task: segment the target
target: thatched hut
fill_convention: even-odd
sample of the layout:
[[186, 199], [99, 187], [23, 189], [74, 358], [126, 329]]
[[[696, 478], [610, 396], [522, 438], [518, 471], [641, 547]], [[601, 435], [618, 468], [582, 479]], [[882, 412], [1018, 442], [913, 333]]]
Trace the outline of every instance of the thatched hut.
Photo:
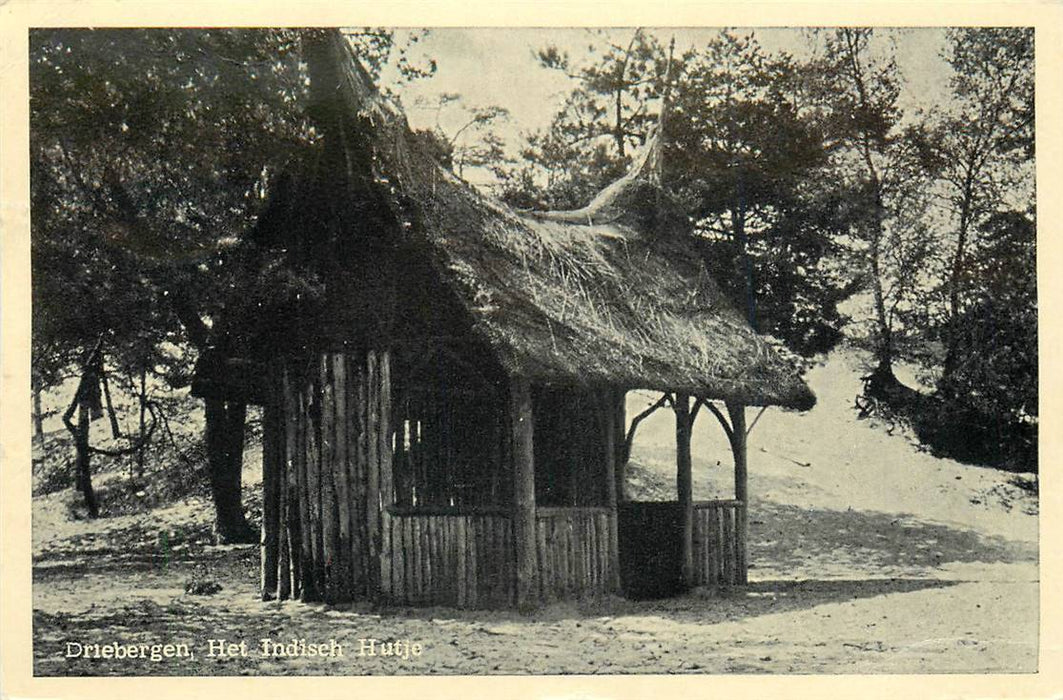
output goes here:
[[[684, 236], [685, 217], [674, 215], [648, 173], [656, 151], [651, 143], [630, 173], [581, 211], [519, 214], [477, 192], [426, 156], [398, 108], [379, 95], [342, 37], [326, 32], [307, 39], [314, 121], [324, 136], [314, 156], [293, 169], [260, 221], [254, 236], [261, 259], [317, 281], [314, 292], [296, 293], [290, 305], [253, 318], [240, 352], [229, 349], [201, 362], [196, 391], [265, 404], [263, 595], [334, 601], [369, 598], [405, 603], [468, 606], [524, 606], [561, 597], [620, 590], [627, 569], [641, 564], [637, 539], [650, 530], [659, 507], [618, 506], [617, 456], [624, 431], [624, 394], [630, 389], [653, 389], [748, 405], [810, 406], [814, 399], [793, 369], [764, 343], [724, 298]], [[692, 503], [688, 489], [682, 509], [689, 525], [670, 534], [693, 563], [689, 583], [737, 583], [745, 580], [745, 503], [739, 500]]]

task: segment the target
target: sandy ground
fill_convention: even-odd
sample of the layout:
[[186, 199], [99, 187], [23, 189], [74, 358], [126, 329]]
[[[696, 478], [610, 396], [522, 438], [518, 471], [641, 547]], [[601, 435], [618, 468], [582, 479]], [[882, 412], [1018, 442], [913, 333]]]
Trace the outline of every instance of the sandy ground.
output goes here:
[[[674, 599], [638, 602], [615, 598], [554, 605], [527, 616], [509, 612], [264, 603], [257, 600], [258, 548], [209, 546], [209, 504], [193, 499], [147, 514], [89, 522], [68, 520], [65, 491], [34, 500], [34, 671], [40, 675], [681, 673], [944, 673], [1031, 672], [1037, 669], [1038, 579], [1037, 499], [1008, 483], [1012, 475], [935, 458], [915, 448], [904, 436], [856, 419], [851, 403], [860, 386], [854, 357], [841, 352], [809, 375], [820, 404], [805, 415], [768, 410], [750, 435], [750, 586], [731, 590], [698, 590]], [[669, 498], [675, 487], [671, 417], [662, 412], [642, 424], [634, 453], [633, 490], [645, 497]], [[726, 444], [711, 414], [698, 418], [695, 440], [695, 493], [698, 498], [730, 495], [732, 473]], [[193, 657], [160, 659], [65, 659], [67, 642], [139, 644], [187, 643]], [[261, 639], [338, 643], [344, 651], [338, 657], [271, 657], [258, 654]], [[360, 655], [364, 639], [420, 643], [421, 654], [405, 656]], [[246, 642], [247, 656], [209, 656], [210, 639]], [[216, 582], [222, 589], [210, 596], [185, 593], [189, 582]], [[248, 477], [253, 483], [255, 454], [248, 455]], [[632, 412], [648, 400], [632, 394]]]

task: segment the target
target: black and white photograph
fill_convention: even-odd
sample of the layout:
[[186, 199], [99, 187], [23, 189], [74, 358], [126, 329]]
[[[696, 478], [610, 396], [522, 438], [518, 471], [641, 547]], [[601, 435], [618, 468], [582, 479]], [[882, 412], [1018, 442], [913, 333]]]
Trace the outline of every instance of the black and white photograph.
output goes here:
[[31, 330], [24, 424], [29, 433], [31, 590], [19, 604], [32, 611], [32, 676], [627, 676], [1036, 674], [1043, 670], [1040, 506], [1037, 141], [1035, 26], [1025, 26], [603, 26], [598, 27], [348, 26], [35, 26], [28, 28], [29, 280], [24, 297]]

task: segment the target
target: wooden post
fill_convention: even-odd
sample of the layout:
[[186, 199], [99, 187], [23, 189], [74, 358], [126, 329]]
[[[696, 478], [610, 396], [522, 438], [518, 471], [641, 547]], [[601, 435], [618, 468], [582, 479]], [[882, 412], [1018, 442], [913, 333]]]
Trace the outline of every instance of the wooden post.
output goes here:
[[530, 388], [526, 379], [516, 377], [510, 384], [510, 426], [512, 437], [514, 487], [513, 510], [513, 525], [516, 571], [516, 603], [519, 610], [528, 610], [535, 607], [538, 575], [535, 544], [536, 536], [535, 475], [534, 469], [532, 402]]
[[378, 453], [380, 445], [379, 435], [382, 428], [380, 424], [381, 418], [379, 405], [380, 399], [379, 394], [380, 390], [378, 356], [376, 351], [369, 350], [366, 357], [366, 473], [365, 494], [366, 540], [365, 544], [367, 572], [367, 582], [373, 598], [377, 596], [380, 589], [378, 574], [379, 568], [377, 543], [379, 542], [380, 498], [379, 478], [380, 474]]
[[324, 598], [329, 604], [340, 601], [338, 564], [340, 560], [338, 522], [335, 481], [336, 473], [334, 454], [334, 413], [335, 395], [328, 354], [321, 354], [316, 361], [320, 389], [317, 397], [319, 410], [319, 430], [318, 451], [321, 507], [322, 559]]
[[355, 589], [360, 594], [369, 594], [369, 531], [367, 525], [367, 513], [369, 506], [366, 496], [366, 488], [368, 481], [368, 446], [367, 363], [365, 355], [347, 357], [348, 401], [348, 413], [350, 424], [348, 435], [348, 453], [351, 465], [351, 520], [352, 556], [354, 561]]
[[310, 556], [306, 570], [308, 585], [304, 587], [303, 600], [316, 602], [324, 599], [325, 593], [324, 558], [322, 552], [321, 486], [320, 471], [320, 460], [318, 423], [315, 419], [315, 414], [319, 409], [318, 385], [311, 365], [308, 369], [308, 374], [300, 392], [302, 397], [301, 416], [304, 440], [302, 446], [306, 479], [304, 485], [307, 503]]
[[748, 503], [747, 454], [747, 432], [744, 405], [727, 401], [726, 406], [729, 414], [732, 428], [731, 443], [734, 461], [735, 499], [741, 502], [736, 514], [736, 534], [737, 566], [736, 579], [738, 583], [747, 583], [747, 549]]
[[608, 530], [606, 544], [608, 552], [608, 575], [605, 584], [610, 591], [615, 592], [620, 590], [619, 567], [618, 520], [617, 437], [616, 405], [615, 392], [607, 389], [602, 394], [602, 422], [604, 429], [604, 447], [606, 494], [606, 506], [610, 509]]
[[[302, 523], [300, 462], [297, 454], [298, 432], [297, 419], [298, 406], [289, 369], [282, 368], [281, 381], [282, 406], [284, 427], [285, 493], [285, 512], [287, 551], [289, 569], [288, 576], [288, 594], [293, 598], [301, 598], [302, 572], [302, 552], [303, 530]], [[285, 597], [284, 572], [281, 572], [282, 579], [280, 594]]]
[[308, 459], [308, 442], [310, 441], [311, 427], [308, 420], [308, 393], [305, 387], [305, 377], [297, 374], [293, 390], [295, 395], [297, 440], [294, 447], [297, 461], [301, 543], [300, 566], [300, 599], [306, 601], [318, 601], [317, 579], [315, 574], [314, 519], [312, 508], [312, 492]]
[[336, 504], [338, 513], [339, 546], [338, 553], [339, 559], [337, 568], [339, 586], [338, 591], [342, 600], [350, 600], [357, 597], [355, 565], [353, 560], [351, 502], [353, 497], [350, 476], [351, 470], [348, 452], [346, 359], [343, 354], [335, 354], [327, 359], [331, 363], [334, 389], [334, 400], [333, 404], [334, 418], [333, 430], [334, 436], [334, 477], [336, 488]]
[[281, 410], [275, 396], [263, 407], [263, 455], [262, 459], [263, 481], [263, 500], [261, 524], [261, 595], [263, 600], [272, 600], [278, 593], [278, 571], [280, 532], [280, 483], [283, 476], [283, 453], [282, 438], [283, 422], [280, 418]]
[[613, 402], [612, 411], [615, 473], [616, 495], [617, 501], [624, 501], [628, 498], [626, 485], [627, 457], [625, 446], [625, 439], [627, 427], [626, 414], [626, 392], [622, 389], [617, 389], [610, 394]]
[[681, 581], [684, 587], [690, 587], [693, 583], [693, 509], [692, 486], [691, 432], [690, 395], [676, 393], [674, 409], [676, 425], [677, 492], [681, 518], [680, 544], [681, 560]]
[[374, 595], [378, 595], [381, 588], [381, 572], [382, 528], [383, 510], [394, 503], [392, 434], [391, 357], [390, 350], [379, 351], [377, 367], [378, 385], [377, 390], [378, 418], [376, 439], [378, 443], [376, 452], [378, 476], [376, 497], [377, 501], [374, 505], [372, 525], [370, 574], [371, 588]]
[[291, 534], [289, 517], [290, 509], [290, 497], [289, 482], [291, 478], [286, 445], [288, 430], [280, 383], [280, 368], [274, 379], [276, 385], [275, 403], [277, 430], [277, 457], [279, 468], [278, 491], [278, 520], [277, 597], [281, 600], [288, 600], [292, 595], [292, 582], [294, 578], [291, 560]]

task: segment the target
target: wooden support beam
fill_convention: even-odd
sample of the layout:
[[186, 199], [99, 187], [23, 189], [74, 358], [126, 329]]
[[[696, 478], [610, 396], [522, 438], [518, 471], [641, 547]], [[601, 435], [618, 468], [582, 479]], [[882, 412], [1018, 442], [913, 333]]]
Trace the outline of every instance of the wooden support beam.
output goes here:
[[264, 406], [263, 427], [262, 485], [263, 489], [263, 505], [260, 542], [261, 548], [261, 595], [263, 600], [272, 600], [278, 595], [278, 562], [280, 557], [281, 495], [281, 481], [284, 477], [283, 462], [283, 422], [280, 418], [281, 410], [274, 396], [271, 401]]
[[299, 463], [296, 456], [297, 432], [296, 415], [297, 409], [288, 369], [281, 368], [281, 391], [284, 428], [284, 456], [285, 468], [284, 501], [282, 506], [284, 510], [286, 549], [288, 569], [287, 580], [282, 570], [279, 591], [282, 598], [299, 598], [301, 594], [301, 574], [302, 535], [300, 501], [300, 478], [298, 472]]
[[336, 498], [335, 429], [335, 397], [331, 366], [328, 354], [321, 354], [316, 361], [316, 368], [320, 389], [318, 396], [319, 416], [319, 434], [318, 451], [321, 507], [322, 559], [322, 569], [324, 577], [324, 598], [329, 604], [341, 601], [339, 564], [342, 558], [339, 543], [339, 522]]
[[626, 481], [628, 455], [625, 443], [625, 439], [627, 427], [626, 412], [626, 391], [619, 388], [612, 392], [613, 404], [612, 414], [615, 448], [614, 453], [616, 494], [617, 502], [628, 500]]
[[[289, 481], [292, 477], [286, 446], [288, 432], [283, 405], [283, 395], [279, 387], [276, 390], [276, 399], [278, 442], [277, 449], [279, 465], [278, 533], [277, 586], [277, 597], [281, 600], [288, 600], [292, 595], [292, 582], [294, 578], [291, 559], [291, 543], [290, 514], [291, 510]], [[279, 384], [279, 374], [274, 381]]]
[[313, 539], [312, 518], [310, 508], [310, 493], [307, 466], [307, 441], [308, 427], [306, 405], [306, 392], [303, 386], [305, 378], [294, 372], [289, 372], [286, 376], [286, 405], [290, 407], [291, 413], [290, 420], [295, 431], [293, 440], [287, 445], [296, 478], [296, 506], [299, 518], [298, 592], [300, 600], [317, 600], [314, 572]]
[[527, 380], [517, 377], [510, 384], [510, 408], [509, 413], [513, 460], [513, 525], [515, 560], [515, 579], [516, 601], [519, 610], [528, 610], [534, 608], [537, 602], [538, 573], [535, 546], [536, 536], [535, 471], [533, 444], [533, 420], [531, 391]]
[[604, 429], [604, 448], [606, 495], [606, 505], [609, 509], [607, 540], [607, 564], [608, 568], [606, 586], [611, 591], [616, 592], [620, 591], [620, 578], [617, 505], [619, 495], [617, 469], [618, 444], [616, 398], [618, 392], [622, 397], [624, 392], [607, 389], [602, 394], [602, 422]]
[[347, 356], [347, 380], [349, 428], [348, 435], [348, 453], [351, 464], [351, 484], [352, 554], [355, 578], [354, 587], [360, 596], [369, 593], [368, 575], [369, 569], [367, 515], [368, 504], [366, 500], [367, 468], [367, 412], [367, 366], [364, 356]]
[[320, 399], [319, 388], [312, 365], [302, 390], [301, 418], [304, 434], [303, 452], [306, 477], [305, 488], [307, 503], [310, 554], [309, 559], [310, 567], [304, 567], [304, 579], [303, 600], [316, 602], [324, 599], [326, 594], [323, 546], [320, 445]]
[[376, 502], [371, 503], [370, 568], [369, 574], [371, 594], [375, 597], [379, 596], [382, 589], [381, 584], [382, 510], [394, 504], [393, 473], [393, 457], [391, 428], [392, 416], [391, 363], [391, 351], [383, 350], [377, 353], [376, 371], [377, 385], [375, 394], [377, 415], [376, 424], [377, 431], [375, 437], [377, 442], [375, 467], [377, 478], [372, 485], [376, 491], [370, 495]]
[[346, 358], [343, 354], [326, 355], [326, 361], [330, 364], [333, 383], [333, 477], [336, 490], [335, 495], [338, 514], [338, 560], [336, 568], [338, 585], [338, 594], [341, 600], [352, 600], [360, 595], [355, 586], [356, 575], [353, 557], [351, 503], [354, 496], [350, 476], [351, 470], [348, 452]]
[[377, 546], [380, 541], [379, 525], [381, 516], [380, 507], [380, 470], [379, 466], [380, 432], [387, 427], [381, 425], [379, 368], [377, 351], [371, 350], [367, 354], [366, 382], [366, 484], [365, 488], [366, 522], [367, 581], [372, 597], [379, 596], [379, 550]]
[[735, 499], [741, 502], [736, 513], [736, 539], [737, 563], [736, 582], [743, 584], [747, 582], [748, 559], [747, 536], [748, 522], [747, 433], [745, 411], [745, 406], [739, 403], [727, 402], [726, 406], [729, 414], [732, 428], [730, 438], [734, 461]]
[[684, 587], [692, 587], [694, 579], [693, 554], [693, 514], [691, 438], [692, 430], [692, 416], [690, 410], [690, 395], [676, 393], [673, 407], [676, 421], [677, 494], [681, 515], [680, 546], [681, 558], [681, 581]]

